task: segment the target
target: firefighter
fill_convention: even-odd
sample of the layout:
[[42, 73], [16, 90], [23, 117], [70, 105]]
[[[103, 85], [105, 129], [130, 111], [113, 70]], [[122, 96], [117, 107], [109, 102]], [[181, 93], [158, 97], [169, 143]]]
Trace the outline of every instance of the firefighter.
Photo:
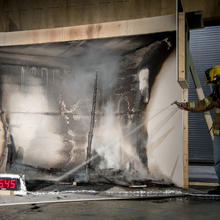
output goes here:
[[[206, 75], [207, 81], [213, 85], [213, 90], [212, 94], [202, 100], [198, 101], [192, 101], [184, 103], [182, 102], [183, 103], [176, 102], [177, 106], [181, 109], [186, 110], [192, 112], [203, 112], [208, 111], [214, 108], [215, 110], [214, 120], [212, 128], [212, 131], [214, 135], [214, 145], [213, 143], [214, 151], [214, 158], [215, 168], [216, 174], [218, 178], [218, 183], [220, 184], [220, 66], [216, 66], [214, 67], [209, 69], [205, 71]], [[217, 188], [208, 192], [210, 194], [220, 194], [220, 185]]]

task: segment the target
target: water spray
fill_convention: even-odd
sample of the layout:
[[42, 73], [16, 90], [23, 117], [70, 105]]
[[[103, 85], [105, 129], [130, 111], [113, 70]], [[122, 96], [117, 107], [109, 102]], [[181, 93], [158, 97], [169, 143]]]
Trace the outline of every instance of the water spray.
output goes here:
[[[50, 179], [50, 181], [52, 181], [57, 182], [62, 181], [67, 178], [71, 175], [75, 173], [82, 168], [89, 165], [91, 162], [97, 158], [98, 158], [99, 154], [94, 154], [96, 155], [91, 156], [85, 161], [81, 164], [66, 172], [66, 173], [59, 177]], [[144, 126], [145, 126], [145, 122], [143, 122], [137, 126], [129, 132], [124, 136], [125, 138], [128, 137], [136, 132]], [[165, 110], [170, 108], [172, 106], [170, 105], [168, 106], [167, 106], [160, 111], [151, 118], [150, 117], [149, 121], [156, 117], [157, 116]], [[103, 149], [107, 148], [112, 147], [110, 146], [115, 145], [119, 143], [119, 141], [115, 141], [103, 147], [105, 148]]]

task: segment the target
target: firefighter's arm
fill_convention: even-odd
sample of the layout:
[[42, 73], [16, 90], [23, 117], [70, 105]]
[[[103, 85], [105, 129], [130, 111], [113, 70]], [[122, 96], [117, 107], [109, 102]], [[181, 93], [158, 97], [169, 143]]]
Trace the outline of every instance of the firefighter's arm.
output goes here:
[[199, 101], [192, 101], [184, 103], [183, 102], [181, 103], [177, 103], [177, 106], [181, 109], [193, 112], [204, 112], [209, 110], [213, 108], [214, 107], [213, 102], [213, 100], [211, 96], [208, 97], [203, 99]]

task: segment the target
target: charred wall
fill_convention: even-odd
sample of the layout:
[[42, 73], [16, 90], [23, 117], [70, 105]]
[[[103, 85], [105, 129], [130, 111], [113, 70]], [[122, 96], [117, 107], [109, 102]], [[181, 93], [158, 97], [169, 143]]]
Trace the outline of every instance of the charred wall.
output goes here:
[[[13, 65], [5, 60], [1, 60], [1, 98], [2, 114], [7, 118], [9, 128], [8, 133], [9, 137], [8, 146], [9, 150], [7, 172], [25, 173], [30, 178], [38, 178], [62, 175], [73, 168], [71, 175], [74, 179], [75, 172], [84, 173], [89, 170], [90, 179], [115, 181], [114, 176], [109, 179], [108, 172], [115, 172], [115, 177], [120, 174], [126, 182], [135, 179], [151, 179], [148, 169], [147, 147], [148, 132], [144, 126], [144, 117], [151, 95], [152, 88], [163, 64], [175, 47], [175, 32], [168, 32], [141, 36], [60, 43], [49, 45], [40, 45], [21, 47], [5, 47], [0, 50], [18, 54], [29, 53], [34, 48], [39, 52], [38, 56], [45, 52], [42, 48], [47, 48], [47, 52], [54, 59], [68, 59], [70, 70], [54, 67], [39, 64], [21, 63], [17, 62]], [[56, 47], [60, 49], [57, 54], [54, 52]], [[78, 165], [80, 170], [74, 170]], [[89, 159], [89, 163], [84, 162]]]

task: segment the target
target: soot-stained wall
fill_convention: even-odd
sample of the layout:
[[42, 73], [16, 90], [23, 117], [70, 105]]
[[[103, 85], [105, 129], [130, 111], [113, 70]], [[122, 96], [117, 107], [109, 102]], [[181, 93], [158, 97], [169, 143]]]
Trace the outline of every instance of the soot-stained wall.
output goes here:
[[[129, 183], [134, 180], [165, 179], [169, 181], [169, 178], [164, 178], [165, 175], [152, 175], [151, 168], [148, 163], [147, 143], [149, 139], [148, 129], [146, 125], [146, 113], [151, 99], [152, 89], [157, 90], [156, 81], [166, 60], [173, 54], [175, 59], [175, 32], [167, 32], [140, 36], [71, 42], [51, 45], [51, 48], [57, 47], [61, 48], [70, 45], [64, 53], [58, 53], [61, 58], [71, 61], [69, 70], [38, 65], [13, 64], [1, 61], [1, 108], [8, 127], [8, 155], [7, 172], [25, 173], [28, 178], [51, 178], [51, 176], [60, 176], [64, 178], [81, 179], [99, 182], [100, 181], [120, 183]], [[14, 47], [18, 54], [28, 50], [28, 46], [24, 47]], [[45, 45], [35, 45], [33, 54]], [[5, 51], [10, 51], [13, 47], [0, 48]], [[163, 97], [159, 97], [158, 102], [162, 102]], [[46, 45], [47, 51], [50, 46]]]

